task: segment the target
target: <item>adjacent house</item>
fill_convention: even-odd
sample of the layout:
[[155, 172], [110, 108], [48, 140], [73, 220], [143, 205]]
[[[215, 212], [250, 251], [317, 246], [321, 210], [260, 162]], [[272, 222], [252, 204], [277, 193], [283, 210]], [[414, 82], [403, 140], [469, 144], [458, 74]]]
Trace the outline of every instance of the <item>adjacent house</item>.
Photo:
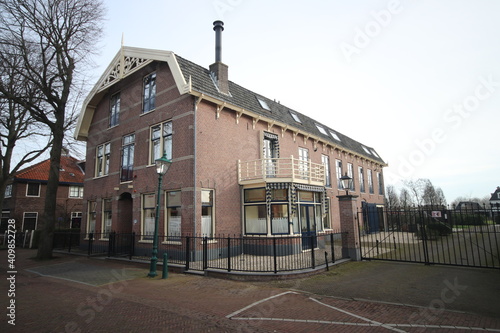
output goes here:
[[[2, 208], [2, 227], [6, 228], [6, 220], [11, 219], [16, 219], [16, 230], [20, 231], [37, 230], [39, 219], [44, 210], [45, 199], [45, 195], [49, 174], [50, 160], [45, 160], [17, 172], [11, 182], [6, 188], [5, 197]], [[82, 216], [84, 164], [71, 156], [65, 155], [61, 157], [59, 185], [57, 196], [57, 203], [56, 214], [57, 220], [55, 224], [56, 229], [79, 228]]]
[[[348, 193], [359, 196], [359, 204], [381, 206], [384, 202], [383, 169], [386, 165], [375, 149], [305, 115], [228, 80], [228, 66], [221, 62], [221, 33], [224, 25], [219, 21], [213, 23], [216, 33], [216, 62], [206, 69], [172, 52], [122, 46], [84, 102], [74, 137], [87, 143], [83, 226], [82, 230], [88, 233], [102, 233], [101, 240], [111, 231], [138, 234], [142, 242], [151, 242], [154, 226], [158, 179], [154, 161], [164, 154], [173, 162], [162, 183], [159, 217], [161, 235], [201, 234], [209, 237], [218, 234], [253, 236], [279, 236], [320, 233], [339, 228], [338, 195], [345, 195], [339, 178], [347, 173], [353, 180]], [[304, 98], [317, 98], [321, 96], [304, 96]]]
[[497, 186], [496, 190], [492, 193], [491, 192], [491, 197], [489, 201], [491, 206], [491, 207], [495, 207], [498, 211], [498, 207], [500, 206], [500, 186]]

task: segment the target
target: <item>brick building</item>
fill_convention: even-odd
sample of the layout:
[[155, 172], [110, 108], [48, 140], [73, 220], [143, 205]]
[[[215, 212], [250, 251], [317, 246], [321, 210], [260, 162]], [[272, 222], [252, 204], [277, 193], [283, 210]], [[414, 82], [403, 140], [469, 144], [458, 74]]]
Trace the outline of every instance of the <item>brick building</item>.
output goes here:
[[216, 62], [207, 69], [168, 51], [122, 47], [84, 102], [74, 138], [87, 142], [87, 170], [85, 182], [83, 230], [87, 232], [134, 232], [141, 235], [141, 241], [149, 242], [153, 233], [158, 179], [153, 162], [164, 153], [173, 163], [163, 179], [160, 213], [160, 235], [190, 234], [287, 235], [322, 232], [339, 228], [339, 205], [336, 196], [344, 194], [339, 178], [346, 173], [353, 179], [350, 192], [360, 197], [359, 203], [376, 206], [384, 203], [383, 169], [386, 165], [373, 148], [362, 144], [335, 130], [283, 105], [228, 80], [228, 66], [221, 62], [220, 46], [222, 22], [213, 23], [216, 34]]
[[[16, 229], [20, 231], [33, 230], [37, 229], [39, 219], [44, 210], [45, 199], [45, 195], [49, 174], [50, 160], [46, 160], [21, 170], [16, 173], [11, 183], [7, 185], [4, 201], [2, 207], [2, 228], [5, 229], [7, 219], [16, 219]], [[56, 214], [57, 220], [55, 224], [56, 229], [79, 228], [81, 224], [83, 197], [84, 164], [71, 156], [61, 156], [61, 164], [57, 202]]]

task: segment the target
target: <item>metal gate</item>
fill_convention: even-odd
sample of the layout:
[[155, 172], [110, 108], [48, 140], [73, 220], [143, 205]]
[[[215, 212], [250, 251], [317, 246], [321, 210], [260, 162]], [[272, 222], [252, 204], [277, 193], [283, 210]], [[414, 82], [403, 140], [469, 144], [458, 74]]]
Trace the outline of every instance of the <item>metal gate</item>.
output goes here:
[[440, 208], [424, 207], [403, 209], [399, 208], [388, 210], [366, 205], [358, 214], [360, 237], [361, 253], [362, 259], [398, 261], [486, 268], [500, 268], [500, 209], [493, 207], [486, 209], [449, 210]]

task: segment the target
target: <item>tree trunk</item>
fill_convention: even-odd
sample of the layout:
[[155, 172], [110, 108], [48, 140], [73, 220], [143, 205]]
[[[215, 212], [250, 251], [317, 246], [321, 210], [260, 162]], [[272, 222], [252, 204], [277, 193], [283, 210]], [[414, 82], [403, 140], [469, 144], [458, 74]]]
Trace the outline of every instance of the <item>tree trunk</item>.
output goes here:
[[63, 127], [58, 131], [54, 131], [54, 136], [53, 145], [50, 154], [50, 165], [49, 176], [46, 191], [44, 210], [40, 221], [41, 227], [41, 232], [38, 245], [37, 259], [42, 260], [47, 260], [52, 258], [53, 246], [53, 241], [56, 217], [57, 195], [59, 180], [59, 176], [61, 156], [63, 141]]

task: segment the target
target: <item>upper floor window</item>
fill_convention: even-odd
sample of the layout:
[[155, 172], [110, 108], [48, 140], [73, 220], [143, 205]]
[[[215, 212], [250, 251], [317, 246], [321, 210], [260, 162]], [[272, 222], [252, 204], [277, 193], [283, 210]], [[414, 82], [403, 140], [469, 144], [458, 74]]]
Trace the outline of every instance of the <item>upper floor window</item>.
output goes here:
[[109, 174], [109, 170], [110, 150], [110, 143], [106, 143], [98, 146], [96, 152], [96, 169], [95, 176], [98, 177], [102, 176], [107, 175]]
[[369, 190], [369, 193], [373, 194], [374, 192], [373, 180], [372, 171], [373, 170], [369, 169], [367, 171], [367, 178]]
[[348, 163], [347, 166], [348, 166], [347, 173], [350, 178], [351, 178], [350, 185], [350, 190], [353, 191], [355, 190], [354, 177], [354, 171], [353, 165], [352, 163]]
[[121, 170], [120, 181], [129, 181], [133, 179], [134, 152], [135, 134], [129, 134], [131, 135], [124, 136], [122, 140], [122, 153], [121, 166]]
[[383, 195], [384, 194], [384, 190], [382, 174], [379, 172], [377, 172], [377, 176], [378, 190], [379, 195]]
[[40, 183], [28, 183], [27, 185], [27, 189], [26, 196], [40, 197]]
[[5, 189], [5, 196], [3, 197], [7, 198], [12, 197], [12, 188], [13, 188], [12, 184], [8, 184]]
[[342, 161], [337, 159], [336, 162], [336, 169], [337, 183], [338, 189], [343, 189], [343, 186], [341, 178], [342, 176]]
[[365, 192], [365, 188], [364, 177], [363, 167], [358, 167], [359, 181], [360, 188], [360, 192]]
[[147, 76], [144, 79], [143, 102], [143, 113], [148, 112], [154, 109], [155, 109], [156, 89], [156, 73], [152, 73]]
[[120, 93], [117, 93], [111, 97], [110, 105], [109, 126], [110, 128], [119, 124], [120, 101]]
[[83, 187], [81, 186], [70, 186], [69, 191], [69, 197], [72, 198], [83, 198]]
[[325, 155], [322, 155], [322, 164], [324, 165], [325, 171], [325, 184], [327, 187], [331, 187], [331, 183], [330, 170], [329, 156]]
[[150, 155], [150, 164], [154, 164], [156, 159], [160, 158], [165, 154], [167, 159], [172, 159], [172, 122], [171, 121], [160, 124], [151, 127]]

